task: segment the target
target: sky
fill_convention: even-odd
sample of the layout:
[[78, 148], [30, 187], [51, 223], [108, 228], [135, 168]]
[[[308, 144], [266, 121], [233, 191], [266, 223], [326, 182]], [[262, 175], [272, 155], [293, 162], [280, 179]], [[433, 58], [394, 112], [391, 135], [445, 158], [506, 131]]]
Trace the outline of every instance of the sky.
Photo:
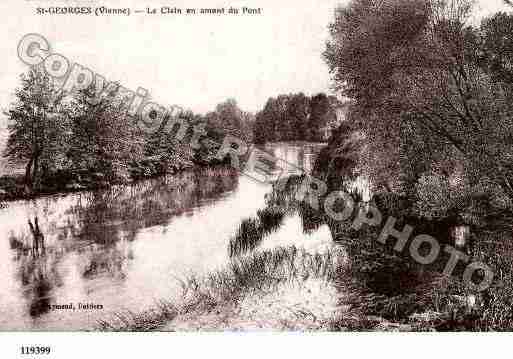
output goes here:
[[[330, 92], [330, 76], [321, 56], [328, 36], [327, 26], [333, 18], [335, 7], [346, 0], [256, 0], [236, 1], [197, 0], [1, 0], [0, 9], [0, 44], [2, 56], [0, 60], [0, 108], [6, 109], [12, 100], [12, 93], [19, 83], [19, 75], [29, 69], [17, 58], [17, 44], [26, 33], [42, 34], [50, 42], [52, 51], [62, 54], [72, 62], [86, 66], [111, 81], [118, 81], [127, 88], [136, 90], [139, 86], [149, 90], [153, 100], [163, 105], [179, 105], [203, 113], [213, 110], [217, 104], [229, 98], [235, 98], [243, 110], [255, 112], [261, 109], [269, 97], [284, 93], [303, 92], [308, 95], [320, 92]], [[35, 9], [41, 7], [70, 5], [144, 8], [149, 7], [171, 6], [195, 8], [246, 7], [263, 9], [261, 15], [229, 16], [185, 16], [167, 15], [155, 16], [136, 14], [129, 16], [99, 16], [37, 15]], [[475, 16], [484, 16], [502, 8], [502, 0], [480, 0]]]

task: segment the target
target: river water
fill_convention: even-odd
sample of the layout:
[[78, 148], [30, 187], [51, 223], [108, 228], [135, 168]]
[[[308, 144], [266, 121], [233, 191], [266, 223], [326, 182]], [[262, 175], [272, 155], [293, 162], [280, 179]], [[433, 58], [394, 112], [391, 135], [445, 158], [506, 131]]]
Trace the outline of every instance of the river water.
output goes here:
[[[189, 171], [176, 176], [143, 181], [129, 186], [118, 186], [106, 190], [49, 196], [30, 201], [13, 202], [0, 213], [0, 330], [78, 330], [94, 328], [100, 320], [124, 310], [139, 312], [151, 308], [160, 299], [172, 299], [180, 294], [180, 279], [192, 274], [201, 275], [224, 267], [230, 260], [228, 246], [242, 220], [256, 215], [257, 211], [265, 207], [265, 197], [272, 187], [226, 168]], [[331, 235], [326, 225], [305, 234], [299, 215], [286, 217], [280, 228], [261, 243], [261, 247], [287, 246], [294, 245], [317, 251], [332, 245]], [[319, 147], [296, 144], [272, 144], [266, 149], [290, 164], [310, 168]], [[31, 225], [44, 236], [44, 249], [40, 246], [34, 251]], [[79, 303], [101, 305], [102, 310], [78, 310]], [[50, 305], [65, 305], [72, 303], [76, 310], [51, 310]]]

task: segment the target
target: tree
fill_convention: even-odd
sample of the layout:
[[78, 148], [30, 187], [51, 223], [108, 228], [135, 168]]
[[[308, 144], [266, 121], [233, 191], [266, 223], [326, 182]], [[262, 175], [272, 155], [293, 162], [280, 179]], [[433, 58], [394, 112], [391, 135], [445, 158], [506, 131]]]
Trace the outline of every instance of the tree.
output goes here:
[[310, 103], [310, 115], [308, 121], [307, 130], [308, 134], [307, 136], [310, 141], [319, 141], [323, 139], [319, 131], [328, 124], [330, 116], [336, 116], [331, 106], [330, 101], [327, 95], [323, 93], [321, 93], [312, 97]]
[[[355, 117], [367, 139], [366, 152], [383, 168], [389, 168], [384, 174], [400, 185], [403, 176], [413, 176], [408, 180], [416, 181], [421, 173], [406, 171], [404, 164], [412, 160], [418, 163], [427, 159], [431, 171], [440, 167], [444, 158], [452, 156], [465, 164], [461, 167], [471, 169], [464, 175], [490, 178], [497, 183], [508, 197], [513, 200], [512, 134], [511, 107], [507, 89], [484, 69], [478, 60], [481, 51], [479, 33], [466, 24], [472, 10], [473, 1], [463, 0], [417, 0], [413, 1], [395, 0], [376, 1], [354, 0], [346, 7], [338, 10], [335, 21], [331, 26], [331, 39], [327, 46], [325, 57], [339, 89], [356, 103]], [[408, 141], [403, 134], [413, 134], [423, 141]]]
[[103, 177], [107, 180], [112, 180], [119, 176], [127, 177], [128, 173], [128, 166], [132, 161], [136, 161], [142, 157], [143, 146], [147, 136], [137, 127], [136, 119], [129, 117], [116, 90], [96, 100], [95, 89], [91, 87], [74, 93], [70, 111], [71, 133], [70, 147], [67, 153], [72, 169], [79, 172], [84, 171], [93, 172]]
[[264, 107], [257, 117], [257, 122], [255, 125], [255, 140], [260, 143], [280, 141], [282, 138], [282, 130], [278, 126], [282, 117], [283, 103], [286, 97], [282, 96], [277, 99], [273, 98], [269, 98]]
[[327, 184], [329, 189], [343, 188], [347, 186], [351, 181], [355, 179], [357, 174], [355, 172], [356, 167], [360, 153], [361, 144], [359, 135], [348, 121], [341, 123], [334, 133], [327, 147], [322, 149], [315, 163], [314, 173], [317, 178], [321, 179]]
[[267, 128], [267, 124], [265, 122], [265, 116], [263, 111], [259, 111], [256, 116], [255, 118], [255, 122], [253, 128], [254, 138], [253, 136], [254, 142], [254, 143], [258, 144], [262, 144], [266, 142], [268, 139], [266, 135]]
[[6, 113], [10, 121], [8, 126], [9, 136], [4, 155], [9, 161], [14, 163], [25, 162], [25, 188], [26, 194], [30, 194], [39, 187], [41, 180], [50, 171], [52, 166], [56, 166], [60, 159], [60, 155], [68, 137], [66, 126], [67, 119], [63, 102], [63, 95], [56, 88], [51, 78], [41, 69], [34, 67], [28, 73], [21, 76], [22, 86], [16, 90], [16, 101]]
[[481, 39], [475, 39], [476, 45], [480, 48], [479, 59], [484, 70], [491, 75], [496, 82], [500, 82], [513, 85], [513, 38], [511, 35], [513, 32], [513, 16], [502, 12], [500, 12], [483, 21], [480, 27]]
[[308, 136], [308, 123], [310, 116], [310, 99], [302, 93], [291, 96], [286, 106], [285, 123], [288, 123], [290, 127], [290, 134], [287, 140], [306, 140]]
[[323, 93], [310, 97], [302, 93], [296, 94], [280, 95], [275, 98], [269, 98], [264, 107], [258, 114], [255, 122], [254, 133], [256, 143], [260, 143], [282, 141], [317, 141], [321, 140], [321, 135], [319, 130], [326, 126], [332, 119], [336, 118], [336, 114], [329, 97]]
[[243, 140], [247, 142], [251, 141], [252, 137], [251, 124], [251, 117], [248, 113], [243, 111], [239, 108], [235, 99], [229, 99], [224, 102], [217, 105], [215, 111], [211, 112], [206, 115], [207, 123], [211, 126]]

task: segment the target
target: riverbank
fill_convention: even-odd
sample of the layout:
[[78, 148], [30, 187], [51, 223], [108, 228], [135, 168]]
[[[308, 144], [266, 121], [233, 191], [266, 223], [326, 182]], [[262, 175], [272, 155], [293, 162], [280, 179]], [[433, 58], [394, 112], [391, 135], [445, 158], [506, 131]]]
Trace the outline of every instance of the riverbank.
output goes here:
[[[391, 249], [377, 243], [378, 233], [359, 234], [356, 238], [338, 238], [346, 246], [351, 265], [346, 276], [350, 281], [345, 284], [350, 294], [346, 299], [353, 311], [360, 314], [353, 323], [349, 323], [342, 317], [335, 326], [341, 328], [351, 327], [355, 330], [368, 330], [377, 326], [383, 330], [444, 331], [510, 331], [513, 327], [513, 315], [511, 311], [513, 287], [513, 255], [512, 232], [508, 223], [501, 227], [495, 222], [492, 227], [473, 229], [467, 241], [473, 244], [464, 251], [468, 256], [489, 266], [494, 275], [493, 281], [488, 289], [479, 292], [461, 279], [463, 268], [457, 266], [451, 277], [443, 274], [444, 266], [432, 265], [420, 265], [413, 262], [406, 255], [393, 253]], [[482, 273], [477, 273], [474, 277], [481, 278]]]
[[173, 177], [186, 171], [200, 170], [224, 167], [224, 163], [219, 162], [210, 164], [208, 163], [198, 164], [188, 163], [177, 166], [170, 167], [159, 171], [147, 169], [146, 171], [139, 169], [137, 173], [131, 173], [123, 176], [119, 176], [108, 178], [100, 173], [96, 173], [91, 171], [84, 171], [81, 173], [61, 173], [49, 178], [41, 185], [37, 191], [27, 192], [23, 174], [16, 174], [0, 176], [0, 201], [5, 202], [20, 200], [36, 199], [43, 196], [59, 194], [66, 194], [84, 191], [99, 190], [108, 188], [113, 186], [134, 184], [143, 181], [169, 176]]
[[[258, 250], [233, 261], [225, 270], [211, 273], [207, 278], [191, 278], [183, 284], [183, 299], [175, 302], [164, 301], [157, 307], [142, 313], [119, 313], [115, 318], [101, 321], [101, 330], [124, 331], [144, 331], [148, 330], [169, 331], [253, 331], [257, 330], [298, 331], [490, 331], [512, 330], [513, 323], [510, 305], [512, 289], [511, 272], [513, 260], [513, 248], [509, 240], [512, 232], [504, 228], [500, 230], [475, 232], [472, 236], [481, 238], [483, 245], [476, 249], [475, 255], [486, 261], [499, 276], [490, 289], [481, 293], [469, 289], [456, 277], [445, 277], [438, 269], [412, 265], [409, 260], [396, 256], [386, 255], [383, 248], [368, 245], [378, 237], [366, 231], [359, 233], [358, 238], [337, 238], [338, 243], [326, 252], [311, 254], [295, 247], [273, 249], [265, 251]], [[486, 253], [494, 253], [493, 257], [482, 257]]]
[[100, 329], [116, 331], [135, 331], [158, 330], [166, 331], [211, 330], [219, 331], [228, 330], [234, 331], [251, 330], [287, 330], [291, 331], [330, 330], [332, 321], [336, 318], [336, 313], [346, 309], [339, 299], [340, 295], [337, 291], [336, 280], [341, 274], [346, 261], [343, 251], [338, 248], [332, 248], [323, 253], [312, 254], [292, 246], [263, 251], [257, 251], [247, 256], [232, 261], [226, 269], [214, 272], [205, 278], [191, 277], [182, 283], [183, 292], [181, 303], [175, 303], [164, 301], [156, 307], [142, 313], [121, 313], [100, 323]]
[[[453, 320], [449, 312], [436, 312], [426, 307], [426, 311], [416, 312], [405, 318], [396, 315], [396, 320], [386, 316], [384, 309], [379, 316], [377, 308], [383, 308], [386, 299], [382, 296], [364, 291], [361, 286], [355, 285], [351, 272], [350, 260], [342, 247], [335, 246], [323, 253], [308, 253], [293, 246], [256, 252], [232, 262], [226, 269], [214, 272], [205, 278], [191, 277], [182, 283], [183, 294], [180, 301], [162, 301], [153, 308], [140, 313], [120, 312], [99, 323], [98, 329], [106, 331], [318, 331], [440, 331]], [[410, 295], [405, 295], [400, 299], [412, 301], [420, 298]], [[401, 300], [397, 297], [389, 299], [389, 304]], [[392, 305], [386, 309], [392, 312]]]
[[[238, 258], [241, 253], [251, 252], [262, 240], [262, 236], [281, 225], [287, 208], [277, 206], [258, 211], [257, 217], [242, 221], [237, 232], [230, 242], [230, 256], [236, 258], [225, 271], [211, 273], [207, 279], [193, 278], [183, 285], [184, 295], [180, 301], [165, 301], [155, 308], [142, 313], [120, 313], [113, 319], [109, 319], [101, 323], [102, 330], [157, 330], [172, 331], [205, 330], [223, 330], [242, 331], [247, 330], [328, 331], [405, 331], [490, 330], [499, 328], [507, 313], [491, 303], [484, 303], [487, 299], [470, 291], [456, 278], [442, 277], [440, 268], [416, 266], [408, 256], [395, 255], [384, 246], [376, 242], [379, 233], [370, 229], [333, 236], [337, 243], [332, 250], [312, 256], [294, 247], [253, 252]], [[490, 313], [485, 310], [496, 311], [497, 321], [484, 320]], [[502, 259], [513, 253], [512, 249], [503, 251]], [[324, 263], [329, 275], [317, 270]], [[312, 218], [302, 217], [303, 225]], [[481, 327], [485, 321], [494, 326]], [[503, 233], [495, 243], [507, 237]]]
[[[241, 176], [230, 166], [217, 168], [194, 170], [126, 185], [116, 185], [100, 190], [85, 191], [63, 195], [43, 196], [34, 200], [9, 202], [9, 207], [1, 211], [4, 239], [0, 244], [0, 252], [7, 277], [1, 289], [7, 292], [13, 286], [19, 286], [24, 290], [12, 292], [15, 300], [0, 297], [0, 327], [5, 329], [62, 330], [93, 330], [100, 320], [112, 319], [114, 313], [129, 311], [138, 313], [154, 306], [161, 298], [173, 303], [183, 303], [183, 298], [176, 298], [182, 291], [180, 284], [175, 278], [188, 278], [192, 274], [200, 278], [224, 268], [230, 269], [232, 260], [247, 256], [247, 252], [231, 256], [230, 251], [231, 240], [237, 238], [240, 226], [247, 218], [256, 218], [267, 226], [262, 228], [267, 235], [254, 250], [260, 250], [293, 245], [311, 251], [322, 251], [333, 244], [327, 227], [314, 231], [304, 232], [300, 216], [291, 212], [272, 233], [267, 225], [278, 219], [273, 211], [266, 211], [266, 196], [271, 189], [270, 185], [257, 182], [247, 176]], [[69, 301], [102, 303], [105, 311], [90, 313], [63, 313], [46, 311], [44, 303], [64, 303]], [[34, 224], [36, 219], [44, 236], [45, 254], [32, 256], [32, 235], [29, 220]], [[297, 159], [301, 150], [296, 146], [274, 148], [274, 156]], [[30, 276], [37, 271], [42, 271], [42, 276]]]
[[[27, 191], [24, 170], [21, 166], [9, 165], [4, 159], [1, 163], [4, 167], [0, 174], [0, 201], [4, 202], [27, 199], [32, 199], [47, 195], [62, 194], [84, 191], [104, 189], [116, 185], [129, 185], [141, 181], [163, 177], [167, 175], [172, 176], [187, 171], [230, 166], [229, 157], [221, 161], [210, 153], [198, 153], [190, 159], [184, 159], [176, 155], [173, 163], [151, 158], [105, 173], [99, 170], [92, 169], [84, 170], [63, 170], [52, 173], [40, 181], [37, 190]], [[307, 167], [308, 160], [304, 157], [317, 155], [327, 143], [301, 141], [289, 142], [283, 142], [260, 145], [262, 149], [273, 152], [284, 147], [301, 149], [300, 158], [297, 158], [297, 151], [279, 153], [277, 158], [291, 163], [302, 162], [297, 164]]]

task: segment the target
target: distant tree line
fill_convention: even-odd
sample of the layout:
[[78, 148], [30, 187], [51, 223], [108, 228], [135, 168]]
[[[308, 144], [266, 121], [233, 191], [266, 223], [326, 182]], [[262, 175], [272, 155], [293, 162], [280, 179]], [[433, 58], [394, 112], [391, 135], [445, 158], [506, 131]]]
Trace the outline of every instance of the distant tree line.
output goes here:
[[284, 141], [326, 141], [323, 129], [337, 121], [337, 107], [341, 105], [335, 97], [321, 93], [311, 97], [307, 96], [301, 92], [297, 94], [281, 95], [269, 99], [262, 110], [257, 113], [254, 128], [254, 139], [255, 143], [260, 143]]

